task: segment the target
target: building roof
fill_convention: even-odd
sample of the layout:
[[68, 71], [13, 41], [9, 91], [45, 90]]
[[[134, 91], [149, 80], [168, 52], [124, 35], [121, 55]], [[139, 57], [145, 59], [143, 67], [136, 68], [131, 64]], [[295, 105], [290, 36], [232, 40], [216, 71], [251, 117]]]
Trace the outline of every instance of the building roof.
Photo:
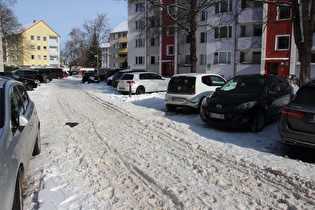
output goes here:
[[121, 32], [128, 31], [128, 21], [125, 21], [120, 24], [109, 33], [116, 33]]
[[38, 21], [33, 20], [35, 21], [32, 23], [26, 24], [22, 26], [23, 27], [19, 29], [21, 30], [20, 33], [24, 33], [26, 31], [30, 29], [36, 25], [40, 23], [42, 23], [48, 27], [50, 29], [59, 37], [61, 36], [57, 33], [51, 28], [43, 21], [42, 20]]

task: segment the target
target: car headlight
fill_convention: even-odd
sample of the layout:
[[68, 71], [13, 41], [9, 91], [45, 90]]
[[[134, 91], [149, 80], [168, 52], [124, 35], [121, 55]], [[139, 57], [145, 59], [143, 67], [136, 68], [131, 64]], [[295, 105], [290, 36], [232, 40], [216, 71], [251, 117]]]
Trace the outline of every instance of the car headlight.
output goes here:
[[254, 107], [257, 103], [257, 101], [251, 101], [249, 102], [243, 103], [234, 107], [235, 110], [240, 110], [238, 111], [243, 110], [248, 110]]
[[201, 106], [205, 107], [206, 106], [208, 105], [208, 97], [204, 97], [202, 101]]

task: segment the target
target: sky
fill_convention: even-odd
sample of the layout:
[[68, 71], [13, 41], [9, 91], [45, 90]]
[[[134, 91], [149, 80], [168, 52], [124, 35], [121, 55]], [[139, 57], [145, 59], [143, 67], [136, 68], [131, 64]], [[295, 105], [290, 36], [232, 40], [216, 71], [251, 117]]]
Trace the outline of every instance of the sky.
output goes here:
[[23, 25], [31, 23], [35, 20], [38, 21], [42, 20], [56, 32], [61, 36], [61, 44], [65, 43], [69, 39], [68, 35], [74, 27], [81, 27], [85, 20], [92, 20], [96, 18], [97, 14], [107, 14], [108, 21], [111, 30], [117, 26], [122, 22], [127, 20], [127, 5], [126, 1], [122, 0], [57, 0], [53, 1], [39, 0], [17, 0], [17, 2], [12, 9], [19, 22]]

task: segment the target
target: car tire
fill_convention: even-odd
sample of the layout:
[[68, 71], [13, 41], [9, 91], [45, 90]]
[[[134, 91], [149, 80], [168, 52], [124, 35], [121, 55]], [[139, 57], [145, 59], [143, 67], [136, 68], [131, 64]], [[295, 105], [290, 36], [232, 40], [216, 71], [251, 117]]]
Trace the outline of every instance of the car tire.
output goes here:
[[46, 78], [45, 81], [45, 83], [49, 83], [51, 80], [48, 78]]
[[139, 95], [140, 94], [144, 94], [145, 92], [145, 88], [143, 86], [139, 86], [136, 90], [136, 94]]
[[39, 154], [40, 154], [41, 150], [41, 142], [40, 135], [40, 131], [39, 129], [37, 136], [36, 141], [34, 146], [32, 155], [35, 156]]
[[257, 112], [252, 123], [251, 130], [254, 132], [259, 132], [263, 130], [265, 122], [265, 114], [261, 110]]
[[166, 104], [166, 109], [169, 111], [175, 111], [176, 110], [176, 106], [170, 104]]
[[17, 210], [21, 210], [23, 209], [23, 205], [22, 190], [22, 177], [20, 173], [20, 171], [17, 176], [16, 181], [14, 196], [13, 206], [12, 209]]

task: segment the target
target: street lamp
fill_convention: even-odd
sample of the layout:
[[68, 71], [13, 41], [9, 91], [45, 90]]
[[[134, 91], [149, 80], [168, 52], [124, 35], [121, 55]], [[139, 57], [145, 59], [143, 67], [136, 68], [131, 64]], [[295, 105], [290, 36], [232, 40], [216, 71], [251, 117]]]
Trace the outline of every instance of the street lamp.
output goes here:
[[98, 71], [98, 64], [99, 60], [98, 55], [95, 55], [96, 61], [97, 62], [96, 64], [96, 68]]

